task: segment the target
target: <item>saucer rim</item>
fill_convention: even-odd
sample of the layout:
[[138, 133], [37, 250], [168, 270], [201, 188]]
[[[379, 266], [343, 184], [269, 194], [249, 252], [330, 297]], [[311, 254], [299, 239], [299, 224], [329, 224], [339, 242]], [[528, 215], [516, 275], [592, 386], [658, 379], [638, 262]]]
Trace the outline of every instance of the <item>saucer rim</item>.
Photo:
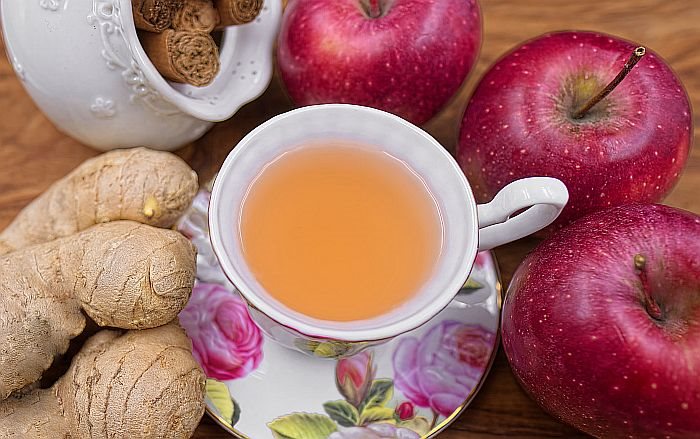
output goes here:
[[[426, 435], [421, 437], [421, 439], [432, 439], [449, 427], [453, 423], [462, 415], [482, 388], [491, 371], [500, 346], [501, 339], [500, 335], [501, 323], [501, 316], [503, 301], [503, 284], [501, 272], [494, 250], [488, 250], [492, 257], [496, 276], [495, 286], [498, 312], [498, 321], [494, 346], [484, 373], [478, 383], [472, 390], [461, 405], [449, 416], [436, 426]], [[221, 417], [211, 409], [209, 404], [206, 404], [204, 412], [229, 434], [238, 439], [253, 439], [243, 433], [239, 432], [236, 428], [230, 425]], [[450, 304], [456, 300], [457, 299], [453, 299]]]

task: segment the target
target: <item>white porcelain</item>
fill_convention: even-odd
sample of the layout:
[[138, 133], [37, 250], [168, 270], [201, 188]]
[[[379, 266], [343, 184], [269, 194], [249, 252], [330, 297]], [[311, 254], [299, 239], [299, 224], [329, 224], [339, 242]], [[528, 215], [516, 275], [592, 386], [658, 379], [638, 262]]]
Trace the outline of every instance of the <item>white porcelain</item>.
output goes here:
[[[468, 281], [460, 291], [460, 301], [454, 301], [424, 326], [395, 338], [389, 342], [366, 350], [356, 356], [334, 362], [309, 357], [285, 348], [262, 334], [252, 321], [241, 298], [224, 276], [211, 248], [207, 225], [208, 190], [201, 190], [192, 207], [179, 223], [178, 229], [192, 240], [198, 249], [197, 280], [190, 303], [180, 315], [180, 322], [191, 337], [196, 357], [207, 375], [207, 412], [226, 430], [238, 438], [270, 439], [281, 436], [292, 439], [319, 439], [388, 438], [414, 439], [434, 437], [456, 419], [474, 398], [488, 373], [498, 345], [498, 332], [501, 298], [501, 286], [496, 263], [490, 251], [479, 253]], [[384, 398], [373, 397], [374, 404], [363, 403], [373, 391], [370, 383], [383, 383]], [[299, 428], [284, 430], [285, 424], [292, 424]], [[409, 355], [420, 350], [421, 356]], [[352, 375], [353, 381], [342, 380]]]
[[130, 0], [1, 0], [0, 7], [6, 50], [16, 73], [35, 102], [59, 129], [84, 143], [102, 150], [127, 147], [146, 146], [156, 149], [173, 150], [200, 137], [216, 122], [228, 119], [244, 104], [256, 98], [268, 87], [273, 71], [272, 47], [280, 24], [282, 9], [281, 0], [266, 0], [263, 11], [256, 21], [245, 25], [231, 27], [226, 30], [222, 41], [220, 73], [211, 85], [201, 88], [168, 82], [158, 73], [139, 43], [134, 25]]
[[[491, 256], [487, 251], [484, 256], [486, 266], [475, 269], [471, 279], [482, 287], [466, 295], [468, 303], [454, 301], [423, 327], [394, 338], [390, 342], [364, 350], [359, 356], [369, 354], [373, 362], [374, 378], [393, 384], [392, 394], [383, 406], [392, 415], [401, 404], [411, 403], [414, 410], [413, 417], [403, 422], [398, 421], [396, 427], [406, 429], [400, 433], [400, 438], [432, 438], [449, 426], [469, 405], [487, 376], [498, 345], [499, 295], [499, 282]], [[262, 360], [257, 368], [245, 377], [220, 381], [210, 376], [207, 385], [207, 413], [230, 433], [239, 438], [272, 439], [275, 421], [293, 419], [301, 413], [319, 415], [327, 421], [327, 403], [346, 399], [337, 385], [337, 375], [343, 361], [356, 361], [356, 357], [330, 361], [310, 357], [283, 347], [264, 336], [261, 348]], [[441, 413], [433, 411], [432, 407], [418, 405], [397, 383], [410, 378], [402, 374], [397, 358], [400, 346], [416, 342], [427, 346], [430, 331], [439, 331], [443, 325], [454, 325], [469, 333], [479, 345], [470, 348], [480, 353], [470, 376], [461, 377], [464, 386], [455, 385], [453, 376], [443, 371], [440, 377], [445, 381], [436, 385], [451, 386], [459, 403]], [[225, 389], [240, 411], [228, 417], [221, 408], [222, 394], [218, 389]], [[344, 425], [336, 425], [338, 432], [332, 439], [360, 438], [358, 428], [349, 427], [354, 434], [343, 435]], [[438, 344], [436, 351], [424, 352], [437, 357], [451, 351], [450, 347]], [[390, 417], [375, 420], [375, 425], [395, 421]], [[423, 373], [430, 374], [431, 366], [425, 366]], [[307, 439], [300, 434], [299, 439]], [[460, 361], [455, 358], [448, 361]]]
[[[255, 129], [240, 142], [224, 162], [214, 184], [209, 215], [210, 230], [213, 248], [226, 275], [250, 304], [253, 318], [267, 334], [286, 346], [308, 353], [314, 351], [320, 343], [337, 349], [336, 356], [349, 355], [370, 345], [385, 341], [425, 324], [451, 302], [469, 275], [478, 250], [486, 250], [532, 233], [548, 225], [558, 216], [568, 199], [567, 189], [561, 181], [550, 178], [532, 178], [515, 182], [503, 189], [491, 203], [477, 207], [471, 188], [459, 166], [446, 150], [425, 131], [394, 115], [371, 108], [342, 104], [304, 107], [275, 117]], [[313, 141], [321, 141], [326, 139], [347, 140], [379, 149], [403, 161], [423, 179], [435, 198], [442, 216], [444, 240], [442, 252], [432, 276], [420, 289], [414, 298], [386, 315], [364, 321], [336, 322], [313, 319], [287, 308], [268, 294], [247, 267], [240, 243], [238, 226], [244, 197], [252, 181], [267, 164], [285, 152]], [[510, 215], [527, 206], [527, 211], [511, 219]]]

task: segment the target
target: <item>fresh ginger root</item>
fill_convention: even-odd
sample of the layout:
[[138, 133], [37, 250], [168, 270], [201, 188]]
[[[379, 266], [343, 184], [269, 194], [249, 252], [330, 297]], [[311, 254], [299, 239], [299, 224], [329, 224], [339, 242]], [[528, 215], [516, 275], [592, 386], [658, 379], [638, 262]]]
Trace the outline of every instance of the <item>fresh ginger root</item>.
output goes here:
[[71, 235], [99, 223], [117, 220], [131, 220], [158, 227], [170, 228], [189, 206], [198, 188], [197, 176], [184, 161], [170, 153], [139, 148], [127, 150], [115, 150], [86, 161], [67, 176], [53, 184], [50, 188], [26, 207], [0, 235], [0, 255], [17, 249]]
[[16, 251], [0, 257], [0, 381], [0, 400], [36, 381], [50, 366], [55, 356], [66, 352], [70, 340], [81, 333], [86, 323], [83, 311], [99, 325], [129, 329], [153, 328], [172, 322], [187, 303], [194, 282], [196, 254], [193, 245], [183, 236], [174, 230], [160, 229], [130, 221], [117, 221], [94, 226], [78, 234]]
[[120, 336], [117, 332], [104, 330], [87, 341], [80, 353], [76, 355], [68, 372], [51, 389], [37, 390], [18, 399], [10, 398], [0, 403], [0, 437], [28, 439], [63, 439], [74, 438], [111, 439], [115, 438], [146, 439], [174, 439], [191, 437], [204, 412], [205, 376], [191, 354], [191, 343], [179, 326], [172, 324], [160, 328], [129, 332]]

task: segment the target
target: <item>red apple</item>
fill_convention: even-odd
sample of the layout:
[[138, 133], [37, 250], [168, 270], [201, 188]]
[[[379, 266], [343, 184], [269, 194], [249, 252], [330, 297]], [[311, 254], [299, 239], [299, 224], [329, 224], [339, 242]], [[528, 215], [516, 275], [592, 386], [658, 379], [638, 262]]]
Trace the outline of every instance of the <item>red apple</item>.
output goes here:
[[473, 186], [477, 198], [482, 202], [488, 201], [509, 182], [528, 176], [549, 176], [558, 178], [566, 184], [570, 193], [570, 202], [550, 230], [560, 227], [589, 212], [621, 204], [659, 202], [676, 183], [688, 156], [692, 135], [692, 119], [689, 99], [680, 81], [666, 63], [656, 54], [649, 51], [610, 94], [580, 118], [575, 118], [574, 113], [616, 76], [635, 49], [635, 44], [612, 36], [589, 32], [559, 32], [538, 37], [519, 46], [496, 63], [485, 75], [476, 89], [464, 114], [458, 148], [458, 160]]
[[368, 106], [394, 113], [416, 124], [422, 124], [431, 118], [455, 95], [474, 64], [481, 42], [481, 20], [477, 0], [342, 0], [324, 1], [290, 0], [284, 15], [278, 46], [278, 61], [281, 77], [291, 98], [299, 105], [326, 103], [349, 103]]
[[515, 273], [504, 304], [502, 320], [503, 346], [514, 373], [524, 388], [544, 409], [564, 421], [594, 436], [616, 438], [700, 438], [700, 216], [665, 206], [648, 204], [622, 206], [590, 214], [552, 236], [527, 257]]

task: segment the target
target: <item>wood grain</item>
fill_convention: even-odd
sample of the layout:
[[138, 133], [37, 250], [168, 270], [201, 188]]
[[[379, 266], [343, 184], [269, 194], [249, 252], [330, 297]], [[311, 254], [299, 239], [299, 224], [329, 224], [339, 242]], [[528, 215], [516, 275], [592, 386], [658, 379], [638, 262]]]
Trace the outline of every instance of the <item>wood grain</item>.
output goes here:
[[[663, 56], [680, 76], [688, 90], [695, 109], [695, 124], [699, 127], [700, 92], [700, 0], [591, 0], [585, 1], [543, 0], [482, 0], [485, 34], [480, 59], [474, 72], [459, 94], [439, 116], [427, 125], [427, 129], [450, 150], [454, 149], [460, 117], [475, 83], [489, 65], [515, 44], [548, 31], [567, 29], [587, 29], [616, 34], [648, 46]], [[0, 227], [4, 227], [22, 207], [55, 180], [68, 172], [83, 160], [97, 153], [62, 134], [39, 112], [16, 79], [9, 63], [3, 58], [0, 62], [0, 108], [5, 109], [0, 121]], [[517, 385], [503, 354], [499, 353], [492, 372], [473, 404], [440, 438], [451, 439], [508, 437], [516, 438], [579, 437], [583, 435], [553, 419], [536, 406]], [[292, 107], [276, 78], [261, 98], [245, 107], [229, 121], [219, 124], [203, 138], [178, 152], [200, 173], [203, 182], [212, 177], [228, 153], [241, 138], [261, 122]], [[695, 147], [680, 183], [666, 200], [668, 204], [700, 213], [700, 148]], [[526, 239], [496, 251], [506, 283], [524, 255], [537, 243], [534, 239]], [[206, 417], [197, 432], [196, 438], [224, 438], [230, 437]], [[696, 144], [699, 136], [696, 129]]]

